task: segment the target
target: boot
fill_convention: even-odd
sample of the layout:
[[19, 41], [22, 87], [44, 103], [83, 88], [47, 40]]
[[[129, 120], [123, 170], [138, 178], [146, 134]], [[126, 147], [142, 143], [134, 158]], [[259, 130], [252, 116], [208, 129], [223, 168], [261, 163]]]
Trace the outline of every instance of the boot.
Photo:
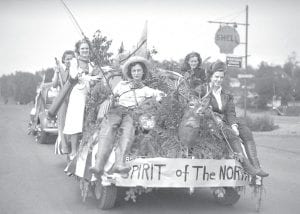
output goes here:
[[249, 141], [244, 141], [244, 144], [245, 150], [249, 160], [251, 163], [258, 171], [257, 175], [261, 176], [262, 177], [267, 177], [269, 174], [263, 170], [261, 169], [259, 161], [257, 155], [256, 146], [254, 141], [252, 140], [247, 140]]
[[112, 169], [112, 173], [116, 173], [125, 174], [129, 173], [130, 169], [130, 166], [126, 165], [124, 160], [124, 156], [126, 152], [124, 150], [123, 146], [119, 145], [116, 149], [116, 161]]
[[[98, 147], [98, 151], [96, 157], [95, 166], [89, 168], [90, 172], [95, 174], [96, 177], [101, 177], [101, 176], [104, 172], [104, 168], [107, 161], [112, 151], [113, 147], [114, 138], [115, 132], [112, 127], [104, 127], [101, 130], [99, 134]], [[103, 129], [108, 129], [106, 130]]]
[[124, 131], [123, 132], [120, 139], [118, 147], [116, 149], [116, 161], [112, 170], [112, 172], [123, 174], [125, 174], [129, 173], [130, 169], [130, 165], [129, 167], [125, 162], [125, 154], [127, 154], [130, 149], [134, 139], [134, 134], [135, 128], [134, 126], [130, 124], [130, 125], [124, 127], [122, 131]]
[[230, 142], [232, 150], [239, 155], [242, 156], [243, 159], [241, 163], [245, 171], [249, 174], [253, 176], [259, 175], [260, 176], [258, 173], [259, 173], [259, 170], [254, 167], [250, 162], [246, 156], [244, 155], [243, 150], [241, 146], [241, 142], [240, 140], [236, 140], [231, 142]]

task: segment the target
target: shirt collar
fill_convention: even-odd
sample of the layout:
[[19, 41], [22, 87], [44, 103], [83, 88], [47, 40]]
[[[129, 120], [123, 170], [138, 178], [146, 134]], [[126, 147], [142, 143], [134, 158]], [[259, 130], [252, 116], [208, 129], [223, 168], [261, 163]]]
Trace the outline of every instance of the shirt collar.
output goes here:
[[[212, 92], [216, 94], [221, 94], [222, 87], [221, 86], [216, 90], [213, 89]], [[209, 87], [212, 88], [212, 84], [210, 83], [209, 82]]]

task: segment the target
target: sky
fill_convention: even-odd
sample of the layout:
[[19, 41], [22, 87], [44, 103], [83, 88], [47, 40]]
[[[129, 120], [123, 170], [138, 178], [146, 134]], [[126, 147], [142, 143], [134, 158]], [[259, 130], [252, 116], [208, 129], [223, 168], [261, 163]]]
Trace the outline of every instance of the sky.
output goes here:
[[[112, 41], [110, 51], [116, 54], [123, 40], [125, 49], [129, 50], [139, 41], [146, 19], [148, 23], [148, 48], [154, 47], [159, 53], [153, 57], [158, 60], [170, 59], [177, 60], [184, 58], [186, 54], [192, 51], [200, 52], [202, 58], [211, 57], [211, 61], [218, 59], [225, 60], [226, 55], [219, 53], [219, 49], [214, 40], [220, 24], [212, 24], [207, 21], [220, 21], [245, 23], [245, 6], [249, 5], [248, 54], [248, 64], [256, 68], [262, 60], [274, 65], [283, 65], [286, 61], [288, 56], [294, 51], [300, 55], [300, 1], [296, 0], [191, 0], [103, 0], [64, 0], [73, 13], [84, 32], [86, 36], [92, 38], [93, 33], [99, 29]], [[24, 71], [33, 72], [55, 66], [54, 57], [61, 58], [62, 53], [68, 49], [74, 50], [74, 43], [82, 38], [80, 34], [60, 0], [0, 0], [0, 75], [12, 73], [16, 71]], [[234, 56], [245, 56], [245, 45], [241, 44], [234, 51]], [[238, 26], [237, 30], [240, 36], [241, 42], [245, 42], [245, 26]]]

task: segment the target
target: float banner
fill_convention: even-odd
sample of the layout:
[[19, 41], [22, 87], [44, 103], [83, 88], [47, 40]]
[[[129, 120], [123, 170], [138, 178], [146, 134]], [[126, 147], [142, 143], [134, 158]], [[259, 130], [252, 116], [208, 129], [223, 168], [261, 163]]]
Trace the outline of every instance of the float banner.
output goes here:
[[250, 184], [250, 176], [244, 172], [239, 162], [233, 159], [213, 160], [215, 159], [193, 159], [171, 158], [140, 158], [129, 161], [131, 168], [127, 178], [119, 178], [115, 181], [117, 186], [126, 186], [131, 187], [135, 186], [152, 187], [217, 187], [221, 186], [226, 187], [244, 186]]

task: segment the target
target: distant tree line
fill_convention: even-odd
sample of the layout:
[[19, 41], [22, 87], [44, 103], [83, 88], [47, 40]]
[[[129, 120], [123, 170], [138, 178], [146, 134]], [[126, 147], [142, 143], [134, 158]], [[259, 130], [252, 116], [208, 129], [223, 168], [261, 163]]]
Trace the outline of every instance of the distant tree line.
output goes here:
[[32, 101], [33, 101], [36, 95], [36, 91], [38, 86], [42, 81], [43, 77], [45, 82], [51, 82], [54, 73], [54, 69], [52, 68], [48, 68], [48, 69], [35, 72], [35, 74], [28, 72], [26, 72], [18, 71], [13, 74], [7, 75], [3, 75], [0, 79], [0, 94], [4, 102], [7, 103], [9, 99], [13, 99], [16, 103], [23, 104], [27, 104]]
[[[247, 73], [255, 75], [253, 79], [247, 79], [248, 85], [254, 85], [254, 89], [250, 89], [257, 94], [256, 107], [261, 108], [265, 108], [269, 102], [271, 102], [274, 97], [281, 100], [282, 105], [287, 105], [288, 102], [296, 100], [300, 101], [300, 68], [299, 61], [297, 61], [297, 54], [293, 51], [288, 57], [285, 64], [283, 66], [271, 65], [266, 62], [261, 62], [258, 68], [248, 67]], [[0, 94], [5, 103], [10, 98], [21, 104], [26, 104], [34, 100], [37, 88], [44, 78], [44, 82], [51, 82], [54, 72], [54, 68], [50, 68], [35, 72], [35, 74], [27, 72], [18, 71], [13, 74], [0, 76]], [[102, 35], [100, 30], [97, 30], [94, 35], [91, 44], [94, 53], [98, 53], [98, 57], [92, 55], [92, 61], [97, 60], [103, 65], [108, 65], [112, 63], [111, 58], [112, 54], [108, 51], [112, 41], [105, 36]], [[180, 71], [184, 59], [178, 61], [174, 60], [164, 60], [161, 62], [153, 60], [152, 55], [159, 53], [154, 48], [149, 55], [153, 65], [164, 69], [175, 71]], [[239, 73], [244, 73], [243, 69], [228, 68], [228, 73], [225, 83], [229, 86], [229, 77], [237, 77]], [[239, 94], [242, 90], [238, 90]]]
[[[261, 62], [256, 70], [250, 66], [246, 72], [255, 76], [251, 79], [247, 79], [247, 85], [254, 84], [254, 89], [249, 89], [258, 95], [256, 101], [256, 106], [261, 109], [266, 108], [267, 104], [271, 102], [273, 98], [281, 100], [281, 105], [288, 105], [288, 102], [300, 100], [300, 65], [295, 52], [292, 52], [288, 57], [284, 65], [283, 66], [275, 65], [271, 65], [266, 62]], [[243, 73], [244, 69], [240, 70], [236, 69], [229, 69], [229, 77], [237, 77], [239, 73]], [[243, 81], [240, 82], [243, 84]]]

